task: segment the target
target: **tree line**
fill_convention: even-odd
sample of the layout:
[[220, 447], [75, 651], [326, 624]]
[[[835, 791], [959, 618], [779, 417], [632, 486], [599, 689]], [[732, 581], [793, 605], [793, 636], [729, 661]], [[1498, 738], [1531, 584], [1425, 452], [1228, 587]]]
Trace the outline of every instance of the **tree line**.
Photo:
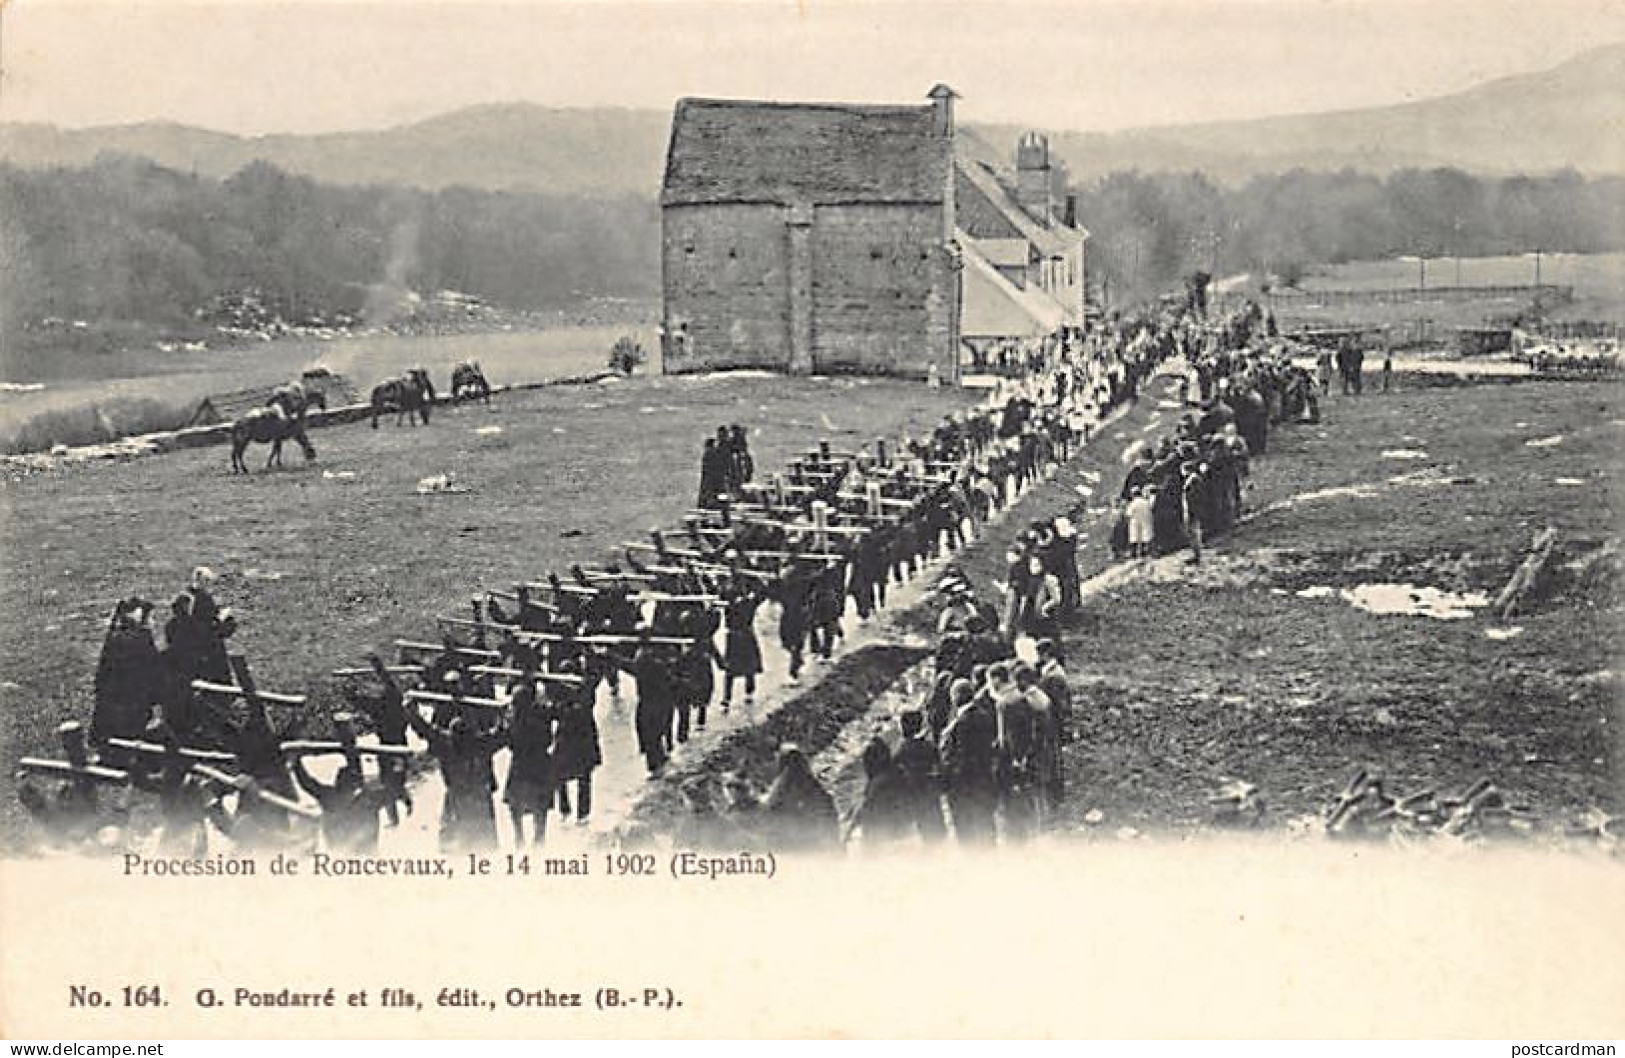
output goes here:
[[1177, 287], [1183, 277], [1202, 270], [1221, 276], [1245, 272], [1291, 286], [1310, 266], [1408, 255], [1425, 257], [1502, 255], [1533, 251], [1587, 253], [1625, 250], [1625, 177], [1588, 178], [1572, 171], [1533, 177], [1480, 178], [1454, 168], [1398, 170], [1384, 177], [1351, 170], [1332, 172], [1299, 170], [1259, 176], [1236, 188], [1220, 185], [1201, 174], [1115, 173], [1073, 190], [1079, 197], [1079, 219], [1091, 232], [1088, 263], [1096, 285], [1104, 284], [1112, 301], [1131, 300]]
[[428, 292], [450, 289], [517, 311], [567, 308], [592, 297], [650, 297], [658, 295], [659, 206], [639, 197], [604, 198], [452, 188], [440, 191], [327, 185], [257, 162], [224, 179], [207, 178], [131, 158], [104, 156], [88, 167], [39, 170], [0, 165], [0, 260], [7, 278], [0, 292], [0, 325], [13, 332], [53, 319], [147, 324], [182, 329], [217, 298], [252, 289], [291, 324], [323, 323], [339, 316], [366, 316], [381, 286]]
[[[513, 311], [569, 308], [595, 297], [653, 298], [659, 294], [660, 207], [653, 197], [596, 198], [535, 192], [328, 185], [257, 162], [224, 179], [201, 177], [132, 158], [106, 156], [83, 168], [36, 170], [0, 165], [0, 333], [13, 347], [44, 319], [83, 320], [96, 327], [196, 329], [200, 310], [222, 297], [249, 289], [293, 324], [380, 315], [379, 288], [459, 291]], [[1199, 174], [1114, 173], [1077, 188], [1080, 220], [1092, 231], [1089, 254], [1092, 283], [1115, 304], [1174, 289], [1193, 271], [1271, 275], [1290, 285], [1310, 265], [1407, 254], [1429, 256], [1625, 250], [1625, 179], [1560, 174], [1486, 179], [1450, 168], [1390, 173], [1294, 171], [1257, 177], [1238, 187], [1223, 186]]]

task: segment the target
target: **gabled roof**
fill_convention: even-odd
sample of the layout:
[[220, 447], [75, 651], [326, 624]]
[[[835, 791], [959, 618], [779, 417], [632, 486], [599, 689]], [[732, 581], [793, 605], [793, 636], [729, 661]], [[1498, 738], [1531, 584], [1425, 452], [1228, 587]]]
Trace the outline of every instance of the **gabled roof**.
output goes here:
[[953, 141], [935, 134], [933, 105], [893, 106], [682, 99], [675, 109], [661, 201], [666, 205], [741, 202], [791, 204], [883, 202], [935, 203], [944, 201]]
[[1089, 235], [1085, 231], [1058, 225], [1051, 226], [1040, 223], [1019, 204], [1012, 193], [1002, 184], [991, 166], [982, 161], [959, 154], [955, 158], [958, 169], [983, 196], [1044, 256], [1060, 255]]
[[956, 234], [962, 250], [964, 288], [960, 325], [962, 337], [969, 338], [1035, 337], [1051, 334], [1066, 322], [1066, 313], [1059, 303], [1038, 287], [1017, 288], [977, 249], [976, 241], [960, 230]]

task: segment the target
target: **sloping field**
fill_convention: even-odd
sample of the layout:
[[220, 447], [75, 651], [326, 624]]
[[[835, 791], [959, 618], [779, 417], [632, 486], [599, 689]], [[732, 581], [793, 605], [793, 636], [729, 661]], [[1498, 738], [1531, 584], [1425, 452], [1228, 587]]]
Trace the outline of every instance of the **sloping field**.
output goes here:
[[[970, 392], [883, 381], [799, 379], [737, 375], [624, 381], [505, 394], [492, 404], [439, 412], [428, 428], [343, 426], [313, 432], [319, 461], [306, 466], [290, 447], [287, 469], [232, 477], [225, 448], [192, 450], [120, 464], [89, 465], [0, 484], [0, 586], [7, 601], [0, 619], [0, 742], [8, 759], [26, 750], [50, 748], [57, 723], [89, 714], [91, 679], [107, 616], [117, 597], [136, 592], [163, 603], [181, 588], [191, 567], [206, 564], [222, 575], [216, 596], [242, 616], [233, 648], [247, 654], [263, 687], [316, 694], [319, 715], [331, 705], [327, 672], [399, 637], [433, 636], [433, 614], [464, 610], [475, 587], [504, 587], [578, 561], [606, 560], [654, 526], [671, 525], [694, 501], [700, 444], [719, 424], [745, 424], [759, 469], [770, 470], [827, 437], [840, 448], [924, 428], [975, 398]], [[444, 473], [467, 493], [417, 494], [419, 479]], [[17, 821], [7, 768], [0, 795], [6, 835], [15, 838]], [[252, 466], [264, 461], [263, 446], [249, 455]]]

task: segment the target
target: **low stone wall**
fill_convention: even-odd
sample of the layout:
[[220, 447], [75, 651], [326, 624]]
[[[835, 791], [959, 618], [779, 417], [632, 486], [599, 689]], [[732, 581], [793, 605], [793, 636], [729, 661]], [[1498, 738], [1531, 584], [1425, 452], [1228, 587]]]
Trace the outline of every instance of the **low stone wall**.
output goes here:
[[[129, 437], [101, 444], [59, 448], [51, 451], [4, 456], [1, 465], [11, 472], [26, 473], [50, 469], [59, 465], [106, 459], [125, 459], [229, 443], [233, 424], [228, 422]], [[312, 429], [358, 422], [370, 419], [371, 408], [369, 403], [357, 403], [307, 414], [306, 425]], [[591, 374], [528, 383], [506, 384], [492, 387], [492, 395], [560, 386], [593, 384], [611, 377], [619, 377], [616, 372], [604, 371]], [[434, 406], [446, 406], [453, 403], [449, 395], [441, 395], [432, 402]]]

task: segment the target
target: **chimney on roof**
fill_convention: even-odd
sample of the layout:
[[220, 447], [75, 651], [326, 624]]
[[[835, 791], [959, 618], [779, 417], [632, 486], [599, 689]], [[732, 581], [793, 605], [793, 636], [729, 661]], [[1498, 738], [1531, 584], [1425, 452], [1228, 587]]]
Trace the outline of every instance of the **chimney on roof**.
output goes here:
[[1066, 227], [1075, 229], [1078, 225], [1077, 212], [1077, 194], [1069, 192], [1065, 197], [1065, 207], [1063, 217], [1063, 221]]
[[1052, 190], [1052, 175], [1047, 137], [1037, 132], [1027, 132], [1021, 137], [1016, 149], [1017, 198], [1021, 206], [1042, 223], [1049, 224], [1053, 219]]
[[939, 83], [930, 90], [927, 97], [932, 100], [934, 116], [933, 131], [935, 135], [943, 137], [953, 136], [954, 128], [954, 101], [958, 94], [950, 87], [945, 84]]

